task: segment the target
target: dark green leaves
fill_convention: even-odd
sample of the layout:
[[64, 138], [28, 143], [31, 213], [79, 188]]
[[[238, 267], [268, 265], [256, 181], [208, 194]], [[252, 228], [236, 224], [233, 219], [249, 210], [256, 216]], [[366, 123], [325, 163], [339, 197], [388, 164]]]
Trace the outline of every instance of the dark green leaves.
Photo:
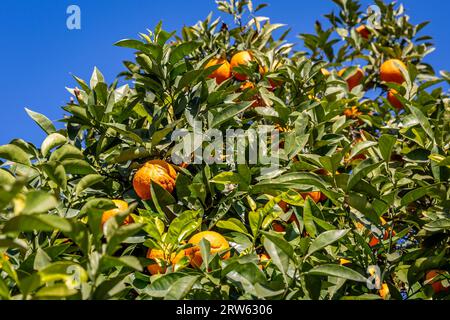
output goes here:
[[49, 135], [55, 132], [57, 130], [56, 129], [53, 124], [48, 118], [41, 114], [25, 108], [25, 110], [30, 117]]
[[313, 268], [312, 270], [308, 271], [308, 274], [312, 275], [337, 277], [358, 282], [362, 282], [365, 283], [367, 279], [359, 273], [347, 267], [334, 264], [326, 264], [324, 265], [320, 265]]
[[322, 249], [340, 239], [346, 235], [346, 234], [351, 230], [348, 229], [344, 230], [334, 230], [326, 231], [320, 234], [311, 244], [308, 250], [308, 252], [307, 256], [311, 255], [315, 252]]
[[397, 139], [397, 138], [391, 135], [382, 135], [379, 139], [379, 146], [380, 152], [384, 160], [388, 162], [390, 161], [392, 150], [394, 146]]
[[30, 163], [30, 156], [22, 149], [15, 145], [11, 144], [7, 144], [7, 145], [0, 146], [0, 158], [1, 158], [14, 162], [22, 164], [29, 165]]
[[4, 233], [13, 232], [22, 232], [43, 231], [47, 231], [51, 232], [55, 230], [60, 230], [66, 232], [71, 232], [71, 225], [68, 220], [57, 216], [49, 215], [45, 214], [43, 215], [20, 215], [15, 217], [11, 219], [4, 225], [3, 230]]

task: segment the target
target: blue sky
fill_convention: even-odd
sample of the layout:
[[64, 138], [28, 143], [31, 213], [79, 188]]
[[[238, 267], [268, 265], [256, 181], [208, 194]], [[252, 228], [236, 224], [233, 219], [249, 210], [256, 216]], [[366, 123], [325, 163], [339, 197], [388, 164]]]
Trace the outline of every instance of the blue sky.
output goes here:
[[[0, 32], [2, 43], [0, 54], [0, 64], [3, 75], [0, 79], [0, 106], [2, 113], [0, 121], [0, 146], [15, 138], [20, 138], [39, 145], [46, 136], [41, 130], [24, 112], [25, 107], [44, 114], [54, 121], [61, 119], [63, 115], [61, 108], [69, 99], [69, 94], [64, 88], [75, 86], [72, 74], [88, 80], [95, 65], [99, 68], [110, 83], [122, 69], [122, 60], [132, 59], [132, 51], [112, 45], [117, 41], [124, 38], [136, 38], [138, 33], [154, 27], [159, 20], [163, 20], [165, 30], [178, 30], [184, 25], [191, 25], [207, 16], [216, 6], [213, 0], [68, 0], [2, 0], [0, 4]], [[426, 59], [438, 70], [450, 70], [448, 55], [450, 51], [450, 20], [448, 16], [450, 9], [450, 0], [404, 0], [407, 11], [414, 23], [429, 20], [433, 21], [423, 32], [433, 36], [438, 49]], [[290, 41], [296, 41], [295, 36], [300, 33], [312, 33], [315, 20], [336, 7], [331, 0], [270, 0], [260, 1], [254, 0], [257, 4], [263, 2], [270, 3], [260, 14], [271, 17], [272, 22], [287, 23], [292, 29]], [[81, 30], [68, 30], [66, 26], [66, 8], [73, 3], [81, 8]], [[367, 6], [373, 2], [364, 0], [363, 4]], [[215, 12], [216, 17], [225, 14]]]

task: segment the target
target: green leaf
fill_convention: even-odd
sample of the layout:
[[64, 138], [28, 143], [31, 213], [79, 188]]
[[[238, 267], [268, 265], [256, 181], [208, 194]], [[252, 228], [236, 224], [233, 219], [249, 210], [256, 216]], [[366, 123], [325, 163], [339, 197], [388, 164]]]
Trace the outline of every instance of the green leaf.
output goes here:
[[0, 168], [0, 185], [4, 186], [10, 184], [14, 183], [15, 179], [15, 177], [8, 171], [6, 169]]
[[234, 172], [221, 172], [213, 178], [210, 182], [218, 184], [236, 184], [243, 183], [245, 184], [244, 178], [239, 174]]
[[[117, 230], [116, 228], [112, 234], [106, 234], [107, 242], [108, 242], [106, 248], [106, 253], [112, 256], [119, 247], [120, 249], [120, 244], [128, 238], [134, 235], [140, 231], [143, 227], [143, 225], [133, 223], [133, 224], [126, 225], [120, 226]], [[107, 227], [109, 220], [105, 225]], [[117, 219], [117, 215], [115, 218]]]
[[152, 297], [157, 297], [161, 298], [165, 297], [172, 287], [177, 280], [186, 276], [184, 273], [175, 272], [173, 273], [164, 274], [156, 279], [147, 287], [144, 290], [145, 293]]
[[94, 70], [91, 77], [90, 81], [90, 85], [91, 89], [93, 89], [100, 83], [104, 83], [105, 81], [104, 77], [97, 67], [94, 67]]
[[394, 136], [386, 134], [383, 134], [379, 139], [379, 146], [380, 152], [383, 158], [386, 162], [389, 162], [391, 157], [392, 150], [397, 140], [398, 139]]
[[212, 259], [211, 247], [211, 243], [206, 238], [202, 238], [200, 242], [199, 241], [200, 252], [202, 259], [202, 264], [205, 268], [207, 271], [209, 268], [209, 264]]
[[59, 163], [60, 162], [53, 161], [49, 161], [41, 165], [44, 171], [47, 175], [57, 186], [63, 190], [65, 190], [67, 186], [67, 177], [66, 172], [64, 166]]
[[62, 145], [66, 143], [68, 139], [64, 136], [58, 133], [53, 133], [49, 135], [48, 135], [41, 145], [41, 152], [44, 157], [48, 154], [50, 150], [54, 148]]
[[433, 221], [429, 223], [428, 223], [423, 227], [426, 229], [433, 232], [445, 230], [449, 230], [450, 228], [450, 219], [438, 219], [440, 220]]
[[62, 165], [63, 165], [67, 174], [80, 175], [95, 174], [96, 172], [89, 163], [84, 160], [78, 159], [68, 159], [70, 160], [66, 160], [62, 161]]
[[45, 116], [41, 114], [25, 108], [25, 110], [30, 117], [49, 135], [55, 132], [57, 130], [56, 129], [51, 121]]
[[192, 70], [183, 74], [183, 75], [179, 80], [177, 86], [177, 90], [179, 91], [186, 87], [191, 87], [197, 83], [201, 76], [205, 71], [203, 70]]
[[38, 271], [46, 267], [51, 263], [51, 259], [47, 253], [43, 250], [40, 248], [38, 248], [36, 252], [36, 253], [33, 266], [34, 270], [36, 270]]
[[12, 297], [10, 297], [9, 289], [7, 285], [2, 277], [0, 277], [0, 298], [7, 300], [8, 300]]
[[200, 211], [189, 210], [182, 213], [172, 221], [169, 227], [165, 240], [168, 243], [178, 244], [191, 234], [194, 231], [198, 229], [201, 223], [201, 218], [199, 218]]
[[0, 146], [0, 158], [10, 161], [26, 165], [30, 165], [30, 156], [22, 149], [15, 145], [11, 144], [7, 144], [7, 145]]
[[105, 256], [102, 256], [100, 264], [100, 268], [101, 272], [104, 272], [117, 267], [127, 267], [133, 269], [137, 271], [142, 271], [143, 267], [140, 262], [138, 258], [133, 256], [128, 256], [116, 257], [104, 255]]
[[77, 290], [70, 288], [69, 288], [64, 284], [55, 284], [53, 285], [44, 287], [40, 289], [36, 292], [34, 296], [38, 299], [50, 300], [55, 299], [60, 299], [68, 297], [76, 294]]
[[[377, 145], [377, 143], [372, 141], [362, 141], [364, 142], [357, 143], [355, 146], [351, 148], [351, 152], [349, 156], [349, 159], [351, 159], [358, 154], [367, 149], [376, 145]], [[332, 170], [331, 172], [333, 172]]]
[[358, 282], [363, 282], [365, 283], [367, 279], [362, 275], [356, 271], [353, 270], [347, 267], [335, 264], [327, 264], [321, 265], [315, 267], [306, 273], [313, 275], [326, 276], [337, 277]]
[[50, 161], [61, 161], [71, 159], [84, 159], [83, 154], [81, 150], [70, 144], [66, 144], [61, 147], [52, 153], [50, 157]]
[[[251, 262], [244, 263], [238, 260], [231, 264], [226, 267], [226, 277], [234, 283], [240, 286], [244, 292], [255, 296], [259, 298], [267, 297], [265, 296], [269, 295], [273, 295], [273, 292], [263, 290], [267, 285], [267, 281], [262, 271], [258, 267], [255, 263]], [[257, 287], [258, 284], [262, 287]]]
[[170, 54], [169, 62], [170, 64], [174, 64], [190, 54], [202, 45], [201, 44], [200, 42], [195, 42], [191, 41], [189, 42], [185, 42], [180, 44], [174, 48]]
[[373, 208], [371, 204], [368, 200], [366, 196], [360, 195], [356, 193], [352, 192], [350, 192], [347, 199], [349, 205], [363, 214], [370, 220], [374, 223], [378, 223], [379, 222], [379, 218], [376, 212]]
[[273, 262], [282, 273], [285, 281], [286, 286], [288, 283], [288, 278], [287, 273], [289, 266], [289, 260], [296, 262], [294, 250], [291, 244], [281, 237], [268, 232], [263, 232], [264, 235], [263, 242], [264, 247], [271, 258]]
[[263, 219], [261, 212], [258, 210], [256, 211], [250, 211], [248, 215], [248, 217], [250, 228], [254, 237], [257, 235], [262, 223]]

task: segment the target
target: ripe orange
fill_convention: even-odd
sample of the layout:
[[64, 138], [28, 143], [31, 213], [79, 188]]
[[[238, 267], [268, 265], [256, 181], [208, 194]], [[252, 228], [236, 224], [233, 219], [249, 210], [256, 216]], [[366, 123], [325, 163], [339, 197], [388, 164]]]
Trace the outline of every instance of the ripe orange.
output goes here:
[[[128, 208], [128, 203], [122, 200], [112, 200], [114, 204], [115, 204], [117, 208], [105, 211], [102, 215], [101, 223], [103, 226], [106, 222], [106, 221], [115, 216], [121, 212], [126, 211]], [[129, 216], [124, 220], [123, 225], [127, 225], [133, 222], [133, 220], [131, 216]]]
[[426, 273], [426, 277], [424, 278], [428, 281], [431, 280], [429, 283], [432, 287], [435, 294], [442, 292], [447, 291], [450, 289], [450, 287], [447, 287], [447, 288], [443, 286], [442, 281], [438, 280], [433, 281], [432, 279], [441, 275], [445, 273], [445, 271], [439, 270], [431, 270]]
[[314, 191], [312, 192], [300, 193], [301, 197], [302, 196], [305, 201], [308, 196], [316, 203], [320, 202], [321, 201], [322, 193], [319, 191]]
[[[155, 260], [155, 262], [147, 266], [148, 271], [153, 275], [156, 274], [161, 274], [166, 272], [166, 266], [170, 264], [175, 265], [179, 261], [185, 256], [185, 251], [180, 251], [177, 255], [174, 251], [171, 255], [169, 259], [168, 254], [165, 254], [163, 250], [157, 249], [149, 249], [147, 252], [147, 258]], [[164, 261], [164, 266], [162, 266], [157, 262]]]
[[362, 115], [362, 112], [358, 110], [359, 109], [355, 106], [354, 106], [350, 108], [346, 108], [344, 111], [344, 115], [349, 118], [354, 119], [355, 119], [360, 115]]
[[[203, 261], [201, 256], [199, 242], [204, 238], [210, 242], [210, 254], [220, 253], [225, 250], [229, 248], [229, 244], [227, 240], [220, 234], [216, 232], [212, 231], [205, 231], [196, 234], [190, 238], [189, 243], [195, 245], [185, 250], [185, 254], [189, 257], [191, 265], [194, 267], [200, 267]], [[230, 256], [230, 252], [228, 251], [220, 257], [223, 259], [228, 259]]]
[[394, 89], [390, 89], [388, 93], [388, 94], [387, 98], [390, 104], [394, 107], [399, 110], [403, 109], [403, 105], [395, 95], [395, 94], [399, 93]]
[[397, 59], [391, 59], [386, 61], [381, 65], [380, 72], [380, 76], [381, 80], [387, 82], [391, 82], [401, 84], [405, 81], [404, 77], [401, 71], [400, 66], [404, 68], [405, 69], [407, 68], [405, 64], [401, 61]]
[[[257, 94], [252, 97], [252, 98], [254, 101], [251, 107], [255, 108], [264, 106], [264, 102], [258, 94]], [[245, 81], [240, 87], [240, 90], [243, 91], [253, 89], [255, 88], [255, 84], [249, 81]]]
[[[360, 85], [364, 77], [364, 73], [362, 69], [358, 68], [355, 73], [346, 79], [350, 91], [352, 91], [354, 87]], [[346, 67], [338, 72], [338, 75], [342, 77], [346, 70]]]
[[3, 266], [2, 265], [2, 260], [5, 261], [5, 262], [10, 260], [9, 256], [5, 253], [3, 253], [2, 255], [1, 253], [0, 260], [0, 270], [1, 270]]
[[285, 228], [281, 223], [277, 221], [273, 221], [272, 224], [272, 229], [277, 232], [285, 232]]
[[[374, 236], [373, 235], [369, 243], [370, 248], [375, 246], [380, 242], [378, 238]], [[389, 239], [390, 235], [391, 228], [390, 230], [390, 228], [384, 232], [383, 240], [385, 240]], [[382, 217], [380, 217], [380, 218], [382, 225], [385, 225], [387, 223], [385, 219]], [[394, 230], [392, 230], [392, 235], [395, 236], [395, 234], [396, 234]]]
[[218, 84], [220, 84], [231, 77], [231, 68], [229, 62], [225, 59], [221, 58], [217, 59], [218, 58], [213, 58], [207, 63], [206, 68], [217, 65], [221, 65], [220, 67], [211, 73], [208, 77], [208, 78], [215, 79]]
[[237, 80], [243, 81], [247, 80], [247, 76], [243, 74], [239, 74], [239, 73], [233, 71], [234, 68], [238, 66], [245, 66], [249, 64], [253, 59], [253, 56], [250, 51], [240, 51], [233, 56], [230, 63], [232, 73]]
[[150, 189], [151, 185], [151, 180], [157, 183], [166, 190], [171, 193], [175, 187], [175, 182], [177, 175], [176, 171], [171, 165], [166, 162], [162, 160], [152, 160], [145, 163], [144, 166], [137, 171], [133, 179], [133, 186], [135, 191], [139, 197], [143, 200], [149, 200], [151, 197], [151, 193]]
[[370, 32], [365, 25], [362, 25], [356, 28], [356, 32], [360, 34], [361, 36], [362, 37], [367, 40], [369, 38], [370, 34]]
[[389, 288], [387, 284], [385, 283], [383, 283], [381, 289], [379, 289], [379, 294], [382, 299], [386, 299], [389, 293]]

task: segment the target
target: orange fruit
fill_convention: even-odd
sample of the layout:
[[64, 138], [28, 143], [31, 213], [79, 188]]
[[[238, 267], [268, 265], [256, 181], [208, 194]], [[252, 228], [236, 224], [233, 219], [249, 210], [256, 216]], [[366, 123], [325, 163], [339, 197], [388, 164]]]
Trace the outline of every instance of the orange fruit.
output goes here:
[[382, 299], [386, 299], [389, 293], [389, 289], [387, 284], [385, 283], [383, 283], [381, 289], [379, 289], [379, 294]]
[[316, 203], [320, 202], [322, 195], [323, 194], [319, 191], [314, 191], [312, 192], [300, 193], [301, 197], [302, 196], [305, 201], [308, 196]]
[[[355, 73], [346, 79], [350, 91], [352, 91], [354, 87], [360, 85], [364, 77], [364, 73], [362, 69], [358, 68]], [[338, 75], [342, 77], [346, 70], [346, 67], [338, 72]]]
[[323, 68], [320, 69], [322, 70], [320, 70], [323, 75], [323, 76], [327, 77], [331, 74], [327, 69]]
[[260, 64], [259, 68], [259, 72], [261, 76], [264, 76], [269, 70], [267, 66], [261, 66]]
[[[254, 101], [252, 105], [250, 106], [253, 108], [260, 107], [264, 106], [264, 102], [257, 93], [252, 98]], [[255, 87], [254, 83], [253, 83], [249, 81], [245, 81], [240, 87], [241, 92], [242, 91], [254, 89]]]
[[360, 34], [362, 38], [367, 39], [369, 38], [370, 34], [370, 32], [365, 25], [362, 25], [356, 28], [356, 32]]
[[[191, 265], [194, 267], [201, 267], [203, 260], [200, 251], [200, 246], [198, 245], [202, 239], [207, 239], [210, 243], [210, 253], [212, 254], [219, 253], [229, 248], [229, 244], [227, 240], [220, 234], [216, 232], [212, 231], [205, 231], [196, 234], [191, 237], [188, 243], [195, 245], [185, 250], [185, 254], [189, 257]], [[230, 252], [228, 251], [220, 257], [223, 259], [228, 259], [230, 256]]]
[[401, 84], [405, 81], [404, 77], [401, 71], [400, 66], [404, 68], [405, 69], [407, 69], [406, 65], [401, 61], [397, 59], [391, 59], [386, 61], [381, 65], [380, 72], [380, 77], [382, 81], [387, 82], [391, 82]]
[[[365, 160], [367, 158], [365, 154], [363, 153], [358, 154], [354, 155], [350, 160], [349, 157], [350, 153], [347, 153], [345, 156], [345, 161], [351, 160], [349, 161], [358, 160]], [[364, 141], [362, 138], [356, 138], [352, 143], [352, 147], [353, 147], [357, 144]]]
[[177, 175], [176, 171], [171, 165], [166, 162], [162, 160], [152, 160], [145, 163], [136, 173], [133, 179], [133, 186], [135, 191], [139, 197], [143, 200], [147, 200], [151, 199], [151, 193], [150, 189], [151, 185], [151, 181], [157, 183], [166, 190], [171, 193], [175, 187], [175, 182]]
[[253, 56], [250, 51], [240, 51], [235, 54], [232, 58], [230, 64], [231, 70], [233, 74], [234, 77], [238, 80], [243, 81], [247, 80], [247, 76], [243, 74], [239, 74], [239, 73], [233, 71], [234, 68], [238, 66], [245, 66], [249, 64], [253, 59]]
[[425, 278], [431, 285], [433, 289], [434, 293], [436, 293], [436, 294], [441, 292], [448, 291], [450, 288], [450, 287], [447, 287], [447, 288], [443, 286], [442, 281], [438, 280], [433, 281], [434, 278], [439, 276], [445, 273], [445, 271], [439, 270], [431, 270], [426, 273], [426, 277]]
[[221, 58], [217, 59], [218, 58], [214, 58], [209, 61], [205, 67], [206, 68], [217, 65], [221, 65], [220, 67], [211, 73], [208, 77], [208, 78], [213, 79], [215, 79], [218, 84], [220, 84], [231, 77], [231, 68], [229, 62], [225, 59]]
[[[105, 211], [102, 215], [101, 223], [103, 226], [106, 222], [106, 221], [115, 216], [121, 212], [126, 211], [128, 208], [128, 203], [122, 200], [112, 200], [112, 201], [116, 206], [117, 208]], [[127, 225], [133, 222], [132, 216], [128, 216], [123, 222], [124, 225]]]
[[403, 109], [403, 105], [395, 95], [395, 94], [399, 93], [394, 89], [390, 89], [388, 93], [388, 94], [387, 98], [390, 104], [394, 107], [399, 110]]
[[240, 89], [242, 91], [249, 89], [250, 91], [250, 89], [254, 89], [255, 87], [254, 83], [250, 81], [246, 81], [241, 84]]
[[[177, 255], [174, 251], [171, 255], [169, 259], [168, 254], [165, 254], [163, 250], [157, 249], [149, 249], [147, 252], [147, 258], [155, 260], [155, 262], [147, 266], [148, 271], [153, 275], [156, 274], [161, 274], [166, 272], [166, 267], [169, 264], [175, 265], [179, 261], [185, 256], [185, 251], [180, 251]], [[158, 263], [160, 261], [164, 261], [166, 266], [163, 266]]]

